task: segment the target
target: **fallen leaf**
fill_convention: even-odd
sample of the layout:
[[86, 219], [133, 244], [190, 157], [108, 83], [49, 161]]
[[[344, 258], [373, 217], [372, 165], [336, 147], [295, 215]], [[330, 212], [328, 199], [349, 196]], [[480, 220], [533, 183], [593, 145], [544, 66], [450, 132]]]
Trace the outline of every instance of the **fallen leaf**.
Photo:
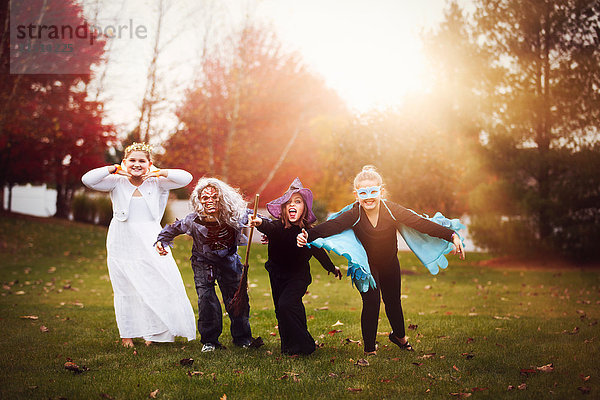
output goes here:
[[361, 366], [369, 366], [369, 363], [367, 359], [362, 358], [357, 360], [356, 365]]
[[346, 344], [350, 343], [355, 344], [359, 344], [362, 343], [358, 340], [353, 340], [349, 338], [346, 338], [345, 341]]
[[591, 388], [589, 387], [578, 387], [578, 390], [581, 391], [582, 394], [589, 394], [591, 390]]
[[[90, 369], [85, 366], [81, 366], [81, 367], [75, 363], [71, 361], [67, 361], [64, 365], [64, 368], [78, 374], [89, 370]], [[68, 360], [70, 360], [69, 357]]]
[[226, 394], [222, 394], [224, 395], [219, 399], [222, 400], [227, 400], [227, 398]]
[[203, 375], [204, 373], [200, 371], [189, 371], [188, 370], [187, 375], [191, 377], [194, 376], [199, 375]]
[[338, 375], [332, 372], [333, 373], [329, 373], [328, 376], [331, 378], [337, 378], [338, 376]]
[[554, 371], [553, 363], [552, 363], [539, 367], [536, 368], [536, 369], [543, 372], [550, 372]]
[[322, 310], [328, 310], [328, 306], [322, 306], [324, 307], [320, 307], [314, 310], [324, 311]]
[[27, 319], [36, 320], [40, 317], [33, 315], [28, 315], [24, 316], [19, 317], [22, 319]]
[[411, 330], [417, 330], [418, 326], [419, 325], [413, 324], [409, 324], [408, 329]]
[[56, 271], [56, 267], [51, 267], [46, 271], [49, 273], [54, 273]]
[[468, 393], [460, 392], [458, 393], [449, 393], [453, 396], [459, 397], [462, 398], [470, 397], [472, 394], [473, 393]]
[[358, 392], [362, 391], [362, 388], [348, 388], [346, 389], [350, 392]]
[[575, 334], [578, 334], [579, 332], [579, 327], [576, 326], [572, 331], [567, 331], [565, 330], [561, 333], [573, 335]]
[[22, 291], [18, 291], [14, 293], [17, 295], [24, 295], [25, 293], [25, 292], [21, 290]]
[[424, 364], [419, 362], [418, 363], [416, 362], [411, 363], [416, 366], [420, 366]]
[[512, 385], [510, 385], [507, 387], [507, 391], [510, 391], [515, 389], [516, 388]]
[[49, 332], [49, 328], [45, 327], [47, 326], [41, 325], [40, 328], [40, 330], [42, 333]]
[[381, 379], [380, 382], [385, 383], [389, 383], [393, 381], [390, 379]]
[[149, 394], [150, 399], [151, 398], [156, 398], [158, 394], [159, 390], [160, 389], [157, 389], [153, 391]]
[[530, 369], [520, 369], [520, 374], [523, 375], [533, 374], [537, 372], [536, 369], [528, 368]]
[[468, 337], [466, 343], [471, 343], [475, 340], [474, 339], [469, 337], [469, 339]]
[[432, 358], [437, 354], [435, 353], [427, 353], [429, 354], [425, 354], [422, 356], [418, 356], [417, 358], [423, 359], [427, 359]]
[[110, 400], [114, 400], [114, 398], [109, 395], [105, 393], [100, 393], [100, 397], [106, 399]]
[[468, 352], [466, 353], [462, 353], [461, 355], [465, 357], [468, 360], [473, 358], [474, 356], [474, 354]]
[[334, 335], [334, 334], [342, 332], [342, 330], [339, 330], [335, 329], [337, 330], [332, 330], [327, 333], [330, 335]]
[[344, 325], [345, 324], [340, 321], [341, 320], [336, 320], [338, 321], [332, 325], [332, 327]]
[[432, 289], [432, 286], [431, 285], [427, 285], [423, 288], [426, 290], [428, 290]]
[[457, 366], [456, 368], [456, 365], [453, 365], [453, 369], [457, 371], [457, 372], [461, 372], [460, 371]]
[[194, 360], [193, 358], [185, 358], [180, 360], [180, 365], [185, 366], [189, 366], [193, 364]]
[[585, 382], [589, 380], [590, 378], [589, 374], [588, 376], [580, 375], [581, 379]]
[[524, 390], [527, 389], [527, 384], [525, 383], [520, 384], [517, 388], [520, 390]]
[[486, 387], [474, 387], [470, 390], [473, 392], [482, 391], [488, 390], [488, 388]]

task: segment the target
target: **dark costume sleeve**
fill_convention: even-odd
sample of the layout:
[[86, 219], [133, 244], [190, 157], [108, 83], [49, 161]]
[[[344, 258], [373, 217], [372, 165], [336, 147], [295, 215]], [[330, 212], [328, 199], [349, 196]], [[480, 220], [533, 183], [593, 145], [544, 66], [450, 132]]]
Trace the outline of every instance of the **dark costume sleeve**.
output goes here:
[[174, 238], [181, 234], [185, 234], [188, 230], [187, 225], [185, 222], [186, 218], [182, 220], [178, 220], [171, 224], [165, 226], [158, 235], [157, 242], [161, 242], [163, 246], [167, 245], [172, 247]]
[[417, 214], [393, 202], [386, 202], [389, 208], [397, 222], [412, 228], [418, 231], [429, 235], [430, 236], [440, 238], [452, 243], [452, 235], [454, 231], [420, 216]]
[[323, 268], [329, 272], [334, 272], [335, 270], [335, 266], [324, 249], [315, 247], [311, 247], [310, 249], [312, 254], [320, 263], [323, 267]]
[[352, 227], [357, 220], [359, 215], [359, 210], [358, 203], [355, 203], [351, 209], [341, 214], [336, 218], [324, 222], [307, 231], [309, 236], [308, 241], [310, 242], [318, 238], [327, 237], [340, 233]]
[[273, 222], [267, 219], [260, 217], [262, 221], [260, 225], [256, 227], [257, 230], [264, 234], [268, 236], [272, 235], [276, 228]]

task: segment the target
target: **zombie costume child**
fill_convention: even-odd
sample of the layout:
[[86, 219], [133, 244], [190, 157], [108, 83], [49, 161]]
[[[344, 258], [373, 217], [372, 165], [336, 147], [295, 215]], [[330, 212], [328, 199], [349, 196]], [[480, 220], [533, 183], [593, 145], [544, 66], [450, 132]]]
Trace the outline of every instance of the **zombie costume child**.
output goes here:
[[297, 177], [286, 193], [279, 198], [267, 204], [267, 209], [278, 220], [270, 221], [266, 219], [258, 218], [252, 221], [259, 231], [266, 235], [268, 239], [268, 259], [265, 266], [269, 274], [276, 316], [278, 322], [282, 353], [290, 355], [301, 354], [311, 354], [315, 349], [315, 342], [308, 330], [305, 310], [302, 299], [311, 281], [310, 266], [309, 261], [314, 255], [326, 270], [341, 278], [341, 274], [338, 268], [333, 264], [324, 250], [317, 248], [297, 247], [296, 238], [303, 228], [315, 222], [316, 218], [311, 210], [313, 200], [312, 193], [309, 188], [304, 188]]
[[[183, 219], [165, 227], [158, 236], [156, 245], [159, 252], [165, 252], [164, 247], [172, 244], [174, 238], [181, 234], [189, 234], [193, 239], [191, 262], [198, 299], [199, 316], [198, 325], [204, 352], [223, 347], [219, 341], [222, 330], [222, 309], [214, 287], [218, 283], [225, 305], [229, 304], [239, 285], [243, 267], [237, 252], [237, 246], [247, 244], [247, 240], [241, 229], [247, 224], [249, 211], [245, 202], [239, 192], [225, 183], [215, 178], [201, 178], [195, 188], [190, 198], [191, 204], [194, 210]], [[249, 305], [244, 313], [237, 317], [229, 315], [231, 322], [230, 331], [235, 345], [245, 347], [251, 344], [252, 340], [249, 318]]]

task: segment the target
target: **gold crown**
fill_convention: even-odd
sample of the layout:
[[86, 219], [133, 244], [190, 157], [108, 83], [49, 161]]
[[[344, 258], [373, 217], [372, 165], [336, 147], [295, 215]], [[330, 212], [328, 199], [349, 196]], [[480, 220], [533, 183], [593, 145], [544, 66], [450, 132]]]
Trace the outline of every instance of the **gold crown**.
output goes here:
[[135, 142], [128, 146], [125, 150], [125, 154], [128, 154], [133, 151], [142, 151], [146, 152], [150, 154], [154, 148], [150, 145], [145, 143], [139, 143]]

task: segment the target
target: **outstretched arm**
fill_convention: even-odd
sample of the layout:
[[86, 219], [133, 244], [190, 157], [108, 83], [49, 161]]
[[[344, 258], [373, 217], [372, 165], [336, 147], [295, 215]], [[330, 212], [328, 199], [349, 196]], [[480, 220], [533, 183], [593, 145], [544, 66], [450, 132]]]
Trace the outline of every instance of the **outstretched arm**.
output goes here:
[[336, 277], [341, 280], [342, 276], [340, 269], [334, 265], [329, 256], [325, 250], [321, 248], [312, 247], [311, 250], [313, 256], [318, 260], [325, 270], [329, 273], [333, 273], [335, 278]]
[[157, 251], [160, 255], [164, 255], [169, 254], [165, 247], [171, 247], [173, 243], [174, 238], [181, 234], [187, 233], [187, 228], [185, 225], [184, 220], [178, 220], [173, 223], [164, 227], [158, 235], [157, 240], [154, 245]]
[[84, 174], [81, 179], [84, 185], [92, 189], [102, 191], [110, 191], [114, 189], [119, 179], [116, 175], [123, 175], [128, 176], [127, 172], [123, 171], [119, 165], [115, 164], [115, 165], [106, 166], [93, 169]]
[[150, 171], [144, 178], [146, 179], [152, 176], [159, 177], [159, 185], [162, 189], [169, 190], [175, 189], [183, 187], [187, 185], [191, 182], [193, 178], [191, 174], [185, 170], [179, 169], [158, 169], [160, 170]]
[[297, 237], [297, 245], [301, 247], [318, 238], [333, 236], [351, 228], [358, 219], [359, 215], [359, 208], [356, 203], [352, 208], [344, 212], [335, 218], [322, 223], [307, 231], [303, 229], [301, 233]]

